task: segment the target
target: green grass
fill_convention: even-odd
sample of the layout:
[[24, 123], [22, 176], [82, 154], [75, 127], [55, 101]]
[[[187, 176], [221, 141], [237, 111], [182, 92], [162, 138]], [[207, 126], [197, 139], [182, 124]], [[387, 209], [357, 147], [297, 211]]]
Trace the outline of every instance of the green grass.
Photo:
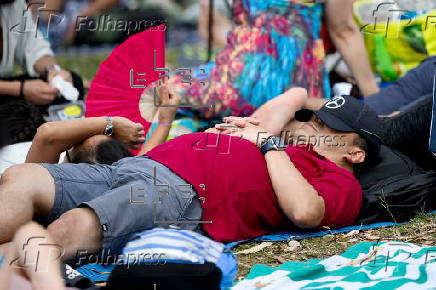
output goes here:
[[90, 55], [86, 56], [86, 55], [78, 57], [65, 56], [61, 55], [56, 56], [56, 58], [61, 67], [66, 68], [72, 70], [76, 72], [80, 75], [86, 80], [91, 81], [95, 75], [97, 71], [100, 64], [106, 59], [107, 55], [102, 54], [100, 55]]
[[[277, 266], [282, 263], [289, 260], [300, 261], [317, 258], [324, 258], [344, 252], [346, 248], [356, 243], [365, 241], [372, 242], [399, 240], [414, 243], [418, 245], [429, 246], [436, 246], [436, 214], [429, 215], [419, 214], [416, 217], [406, 224], [390, 227], [361, 231], [352, 235], [342, 234], [328, 235], [323, 237], [306, 239], [300, 240], [301, 247], [293, 251], [288, 251], [288, 242], [275, 242], [270, 246], [256, 253], [250, 254], [237, 254], [239, 264], [238, 275], [239, 279], [247, 274], [250, 268], [255, 264], [266, 264], [272, 266]], [[247, 243], [238, 246], [233, 249], [236, 252], [258, 245], [258, 243]]]

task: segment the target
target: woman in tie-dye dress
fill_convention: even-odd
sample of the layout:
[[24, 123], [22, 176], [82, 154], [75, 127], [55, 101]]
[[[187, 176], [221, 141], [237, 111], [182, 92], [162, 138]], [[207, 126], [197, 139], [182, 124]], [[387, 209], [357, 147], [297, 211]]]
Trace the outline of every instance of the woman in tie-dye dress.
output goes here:
[[310, 97], [322, 98], [329, 97], [330, 89], [328, 79], [324, 69], [324, 50], [323, 43], [319, 35], [322, 21], [323, 4], [305, 0], [234, 0], [233, 5], [233, 17], [235, 25], [227, 37], [227, 45], [216, 57], [215, 62], [195, 69], [191, 73], [192, 77], [185, 72], [181, 72], [169, 79], [168, 85], [176, 89], [183, 98], [183, 103], [194, 107], [182, 108], [186, 113], [191, 113], [202, 118], [210, 119], [232, 115], [237, 116], [248, 116], [259, 106], [282, 93], [290, 87], [299, 86], [307, 89]]
[[[228, 35], [226, 47], [217, 55], [214, 63], [194, 68], [190, 74], [185, 71], [181, 71], [169, 79], [167, 84], [171, 87], [175, 88], [182, 97], [182, 103], [193, 107], [180, 109], [187, 113], [191, 113], [202, 118], [211, 119], [232, 115], [237, 116], [248, 116], [258, 107], [293, 86], [299, 86], [307, 89], [312, 97], [328, 97], [329, 88], [323, 65], [324, 51], [322, 41], [319, 37], [322, 15], [322, 4], [295, 3], [300, 1], [278, 0], [233, 0], [233, 18], [235, 25]], [[152, 89], [146, 89], [145, 94], [152, 94]]]

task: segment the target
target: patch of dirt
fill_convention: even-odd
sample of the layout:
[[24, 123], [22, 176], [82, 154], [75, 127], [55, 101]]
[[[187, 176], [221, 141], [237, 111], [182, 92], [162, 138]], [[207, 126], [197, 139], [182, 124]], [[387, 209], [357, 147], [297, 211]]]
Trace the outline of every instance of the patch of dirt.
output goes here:
[[352, 231], [344, 234], [333, 234], [322, 237], [299, 240], [299, 246], [297, 243], [288, 241], [280, 242], [275, 242], [265, 247], [259, 247], [259, 243], [252, 242], [236, 246], [233, 250], [235, 253], [256, 247], [254, 250], [244, 251], [248, 254], [237, 254], [238, 262], [238, 281], [246, 276], [251, 268], [254, 264], [265, 264], [271, 266], [277, 266], [287, 261], [304, 261], [311, 259], [326, 258], [343, 252], [350, 246], [360, 242], [364, 242], [399, 241], [410, 242], [425, 247], [436, 246], [436, 214], [428, 215], [420, 214], [409, 222], [398, 226], [369, 230]]

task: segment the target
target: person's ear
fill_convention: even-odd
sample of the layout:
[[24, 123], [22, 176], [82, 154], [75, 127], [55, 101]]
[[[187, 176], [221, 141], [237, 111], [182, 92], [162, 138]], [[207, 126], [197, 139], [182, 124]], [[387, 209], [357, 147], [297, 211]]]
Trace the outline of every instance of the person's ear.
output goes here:
[[352, 147], [354, 148], [350, 148], [343, 156], [344, 159], [346, 159], [348, 163], [354, 164], [361, 163], [365, 160], [366, 155], [365, 151], [357, 147]]

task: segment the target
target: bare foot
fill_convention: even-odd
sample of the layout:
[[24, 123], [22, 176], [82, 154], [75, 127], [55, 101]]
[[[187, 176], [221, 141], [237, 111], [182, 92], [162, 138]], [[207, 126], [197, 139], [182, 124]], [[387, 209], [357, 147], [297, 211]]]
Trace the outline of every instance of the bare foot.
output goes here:
[[256, 110], [252, 115], [260, 121], [260, 126], [264, 127], [269, 132], [275, 135], [280, 135], [284, 128], [294, 116], [296, 111], [300, 110], [305, 104], [308, 97], [306, 88], [291, 88], [282, 94], [270, 100]]

